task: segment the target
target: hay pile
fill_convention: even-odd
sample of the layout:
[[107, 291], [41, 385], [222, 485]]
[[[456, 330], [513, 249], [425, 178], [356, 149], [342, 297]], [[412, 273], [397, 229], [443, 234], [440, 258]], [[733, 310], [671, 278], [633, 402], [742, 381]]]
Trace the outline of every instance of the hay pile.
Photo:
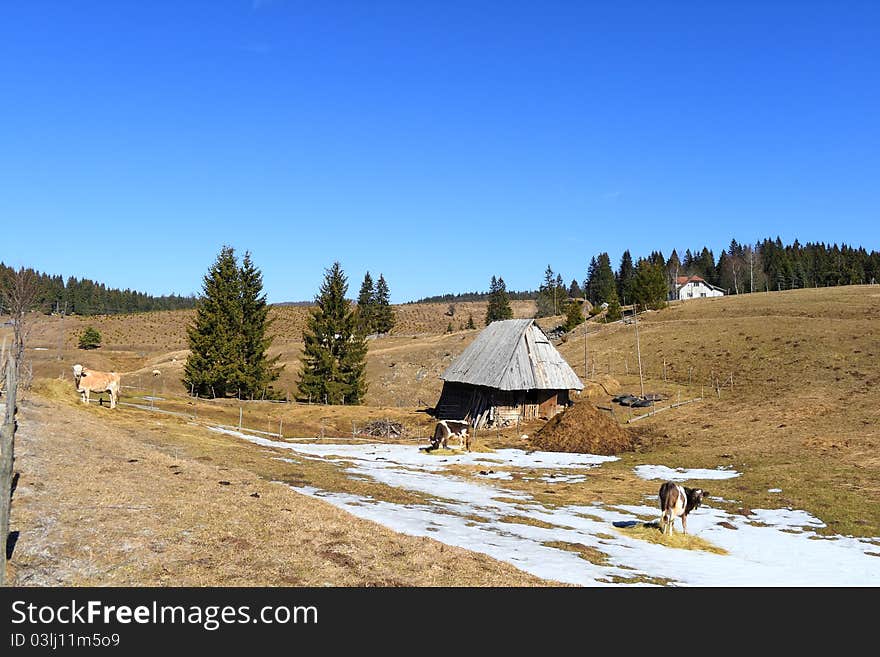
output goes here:
[[600, 411], [590, 401], [584, 400], [576, 403], [547, 422], [529, 441], [535, 450], [613, 455], [619, 452], [632, 450], [634, 446], [633, 436], [608, 415]]
[[585, 382], [585, 387], [582, 394], [591, 400], [608, 396], [616, 395], [621, 389], [620, 383], [614, 378], [608, 375], [601, 374]]

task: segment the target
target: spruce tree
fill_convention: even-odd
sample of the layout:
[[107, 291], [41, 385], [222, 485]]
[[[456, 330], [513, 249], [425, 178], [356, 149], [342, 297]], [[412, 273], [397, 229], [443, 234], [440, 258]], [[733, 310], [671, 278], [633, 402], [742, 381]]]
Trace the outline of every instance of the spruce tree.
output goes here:
[[612, 270], [608, 253], [603, 252], [598, 257], [596, 261], [597, 265], [596, 269], [594, 286], [595, 290], [595, 304], [609, 303], [613, 299], [617, 298], [616, 289], [617, 285], [613, 270]]
[[325, 277], [303, 334], [304, 347], [299, 384], [300, 395], [315, 401], [333, 404], [362, 404], [366, 392], [365, 374], [367, 345], [365, 337], [358, 329], [356, 316], [345, 296], [348, 288], [347, 280], [338, 261], [325, 271]]
[[247, 398], [264, 397], [268, 391], [269, 384], [277, 379], [281, 368], [276, 366], [278, 357], [269, 359], [266, 354], [273, 339], [265, 334], [271, 323], [268, 319], [268, 305], [262, 291], [262, 274], [252, 261], [250, 253], [246, 252], [240, 268], [233, 247], [224, 246], [203, 281], [203, 296], [198, 300], [195, 319], [187, 328], [190, 350], [184, 369], [183, 383], [197, 395], [224, 397], [232, 393]]
[[558, 311], [558, 299], [556, 278], [552, 269], [549, 264], [544, 274], [544, 279], [540, 287], [537, 299], [537, 311], [535, 316], [539, 318], [556, 315]]
[[617, 288], [618, 298], [622, 300], [631, 300], [631, 291], [630, 289], [634, 275], [634, 268], [631, 254], [629, 250], [625, 250], [622, 256], [617, 276]]
[[366, 335], [373, 333], [375, 329], [375, 317], [376, 295], [373, 280], [368, 270], [367, 271], [361, 286], [357, 302], [357, 313], [358, 325], [362, 333]]
[[476, 328], [473, 318], [473, 314], [469, 314], [468, 321], [465, 327], [466, 329], [471, 330]]
[[632, 302], [641, 306], [657, 309], [666, 305], [668, 291], [664, 267], [647, 259], [640, 259], [636, 267], [635, 274], [632, 284]]
[[250, 252], [245, 252], [239, 272], [241, 295], [240, 299], [242, 320], [241, 335], [241, 360], [238, 384], [241, 396], [251, 398], [264, 398], [269, 391], [269, 385], [278, 379], [283, 366], [277, 366], [279, 355], [268, 359], [267, 352], [272, 342], [272, 337], [266, 335], [272, 321], [268, 319], [269, 307], [263, 291], [262, 274], [252, 261]]
[[591, 304], [596, 305], [598, 302], [597, 288], [598, 280], [598, 264], [595, 256], [593, 256], [589, 264], [588, 271], [584, 286], [588, 298]]
[[396, 322], [393, 309], [390, 304], [390, 291], [383, 275], [381, 273], [376, 285], [374, 313], [374, 327], [376, 332], [382, 334], [388, 334], [392, 329]]
[[491, 322], [513, 318], [513, 314], [505, 284], [503, 278], [493, 276], [491, 280], [486, 317], [485, 322], [488, 327]]
[[213, 265], [203, 279], [203, 296], [198, 300], [195, 319], [187, 328], [190, 352], [184, 367], [184, 384], [197, 395], [223, 397], [232, 392], [237, 392], [241, 376], [242, 313], [241, 296], [241, 279], [233, 247], [223, 246]]
[[86, 350], [99, 348], [101, 344], [102, 338], [100, 332], [91, 325], [84, 330], [79, 339], [78, 344], [79, 348]]
[[622, 315], [621, 310], [621, 305], [617, 299], [613, 299], [609, 304], [607, 310], [606, 308], [605, 321], [606, 323], [615, 322], [621, 319]]
[[566, 320], [563, 326], [564, 329], [567, 333], [575, 328], [585, 320], [582, 310], [582, 304], [574, 300], [570, 300], [566, 302], [565, 310]]

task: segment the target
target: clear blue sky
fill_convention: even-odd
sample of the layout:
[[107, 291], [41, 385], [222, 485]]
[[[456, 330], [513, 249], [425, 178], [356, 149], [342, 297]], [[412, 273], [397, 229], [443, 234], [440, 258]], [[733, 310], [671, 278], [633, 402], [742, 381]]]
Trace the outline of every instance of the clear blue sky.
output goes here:
[[492, 274], [503, 275], [509, 289], [535, 289], [548, 263], [568, 281], [584, 278], [590, 256], [608, 250], [615, 265], [626, 247], [636, 255], [707, 245], [717, 254], [733, 237], [746, 243], [765, 236], [880, 246], [880, 2], [740, 1], [730, 2], [364, 1], [222, 0], [27, 0], [0, 5], [0, 261], [156, 293], [199, 291], [202, 276], [224, 243], [253, 252], [271, 302], [314, 298], [325, 268], [339, 259], [355, 296], [365, 270], [386, 275], [394, 303], [448, 291], [486, 290]]

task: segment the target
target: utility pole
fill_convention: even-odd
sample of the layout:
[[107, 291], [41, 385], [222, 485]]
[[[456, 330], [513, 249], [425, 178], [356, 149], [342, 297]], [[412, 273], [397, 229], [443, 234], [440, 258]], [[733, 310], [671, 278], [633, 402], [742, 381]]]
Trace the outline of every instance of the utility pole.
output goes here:
[[640, 346], [638, 330], [637, 309], [637, 304], [634, 304], [633, 308], [634, 310], [634, 318], [635, 330], [637, 346], [637, 353], [639, 369], [640, 387], [642, 399], [645, 395], [642, 371], [642, 364], [640, 354]]
[[589, 313], [586, 312], [586, 306], [587, 300], [586, 287], [585, 285], [584, 294], [584, 302], [583, 307], [584, 315], [584, 359], [585, 363], [584, 368], [584, 377], [585, 383], [588, 378], [588, 356], [587, 343], [588, 323]]
[[[60, 332], [58, 342], [58, 349], [57, 358], [59, 361], [63, 360], [63, 353], [64, 331], [64, 319], [66, 314], [67, 302], [65, 300], [64, 307], [61, 313], [61, 317]], [[57, 308], [60, 304], [60, 301], [56, 306]]]

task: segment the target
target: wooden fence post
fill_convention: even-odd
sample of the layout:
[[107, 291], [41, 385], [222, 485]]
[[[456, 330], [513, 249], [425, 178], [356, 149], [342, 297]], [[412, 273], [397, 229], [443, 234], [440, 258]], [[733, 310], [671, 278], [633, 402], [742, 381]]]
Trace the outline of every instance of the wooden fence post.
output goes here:
[[0, 429], [0, 497], [0, 535], [3, 539], [0, 545], [2, 549], [2, 560], [0, 560], [0, 586], [5, 586], [6, 581], [7, 545], [7, 538], [9, 534], [9, 519], [11, 507], [11, 493], [13, 474], [16, 405], [17, 397], [18, 375], [16, 343], [15, 339], [6, 360], [5, 405], [4, 419]]

